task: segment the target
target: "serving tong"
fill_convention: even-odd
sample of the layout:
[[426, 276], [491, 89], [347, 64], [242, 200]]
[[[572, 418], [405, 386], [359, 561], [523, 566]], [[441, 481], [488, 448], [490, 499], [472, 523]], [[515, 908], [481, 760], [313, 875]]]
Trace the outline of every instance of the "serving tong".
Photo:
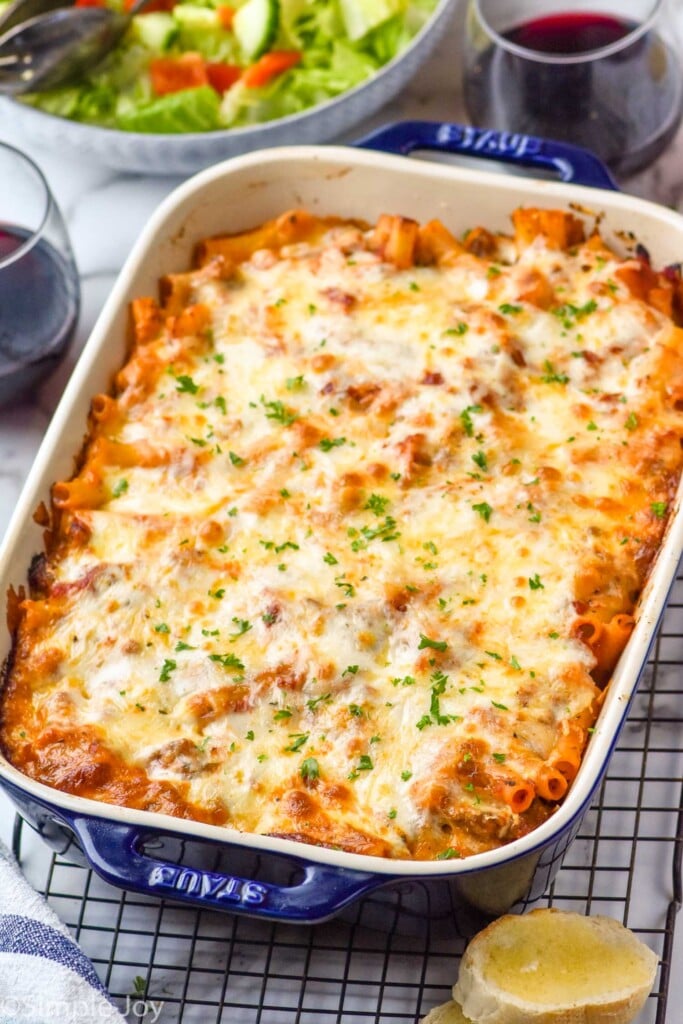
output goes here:
[[14, 96], [67, 84], [100, 62], [118, 42], [127, 29], [133, 17], [149, 0], [137, 0], [125, 14], [106, 8], [65, 6], [63, 0], [15, 0], [0, 17], [0, 94]]

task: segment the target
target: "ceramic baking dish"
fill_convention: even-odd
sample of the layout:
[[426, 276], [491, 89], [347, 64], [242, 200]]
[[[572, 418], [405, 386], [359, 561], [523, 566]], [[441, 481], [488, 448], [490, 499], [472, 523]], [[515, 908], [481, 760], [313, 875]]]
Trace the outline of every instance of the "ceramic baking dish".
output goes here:
[[[130, 255], [78, 363], [42, 445], [0, 551], [0, 591], [23, 584], [32, 555], [42, 548], [41, 530], [31, 515], [41, 500], [47, 501], [51, 482], [69, 475], [83, 438], [91, 394], [105, 390], [124, 359], [128, 300], [155, 292], [160, 275], [188, 267], [195, 242], [208, 235], [245, 230], [292, 207], [305, 207], [314, 213], [375, 220], [382, 212], [399, 212], [423, 221], [437, 216], [456, 234], [475, 224], [508, 231], [510, 212], [520, 204], [587, 209], [603, 215], [602, 232], [614, 245], [635, 238], [650, 251], [655, 267], [678, 261], [683, 253], [683, 218], [653, 204], [612, 191], [609, 175], [587, 153], [525, 137], [459, 127], [418, 122], [388, 127], [362, 143], [363, 148], [294, 147], [267, 150], [219, 164], [185, 183], [160, 206]], [[549, 884], [596, 791], [625, 720], [676, 571], [683, 540], [680, 492], [665, 540], [642, 597], [636, 627], [619, 664], [577, 778], [557, 813], [532, 833], [505, 846], [461, 861], [405, 862], [355, 855], [104, 804], [60, 792], [29, 779], [0, 758], [0, 782], [26, 819], [47, 838], [70, 836], [96, 871], [109, 882], [144, 893], [265, 918], [310, 923], [329, 918], [359, 896], [379, 887], [412, 882], [448, 884], [457, 897], [489, 913], [502, 913], [522, 897], [538, 898]], [[554, 171], [563, 181], [491, 173], [394, 155], [424, 148], [447, 150]], [[213, 859], [213, 868], [178, 863], [177, 852], [191, 841]], [[0, 633], [0, 661], [9, 651], [10, 638], [4, 625]]]

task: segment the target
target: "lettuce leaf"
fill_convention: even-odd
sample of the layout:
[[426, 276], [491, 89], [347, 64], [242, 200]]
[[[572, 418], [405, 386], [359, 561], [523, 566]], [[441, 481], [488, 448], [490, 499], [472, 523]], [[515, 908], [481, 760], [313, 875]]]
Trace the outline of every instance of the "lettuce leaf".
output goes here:
[[124, 130], [148, 133], [170, 134], [211, 131], [219, 127], [219, 115], [220, 99], [217, 93], [208, 86], [201, 86], [196, 88], [183, 90], [157, 98], [141, 106], [128, 109], [119, 109], [116, 118], [116, 126]]

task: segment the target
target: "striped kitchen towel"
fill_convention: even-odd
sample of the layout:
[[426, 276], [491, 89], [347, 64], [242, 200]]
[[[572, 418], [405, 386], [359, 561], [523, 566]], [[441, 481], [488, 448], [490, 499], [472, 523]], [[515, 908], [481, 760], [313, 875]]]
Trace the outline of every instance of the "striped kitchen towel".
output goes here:
[[0, 1024], [124, 1024], [125, 1019], [112, 1004], [91, 963], [41, 896], [30, 887], [10, 852], [0, 842]]

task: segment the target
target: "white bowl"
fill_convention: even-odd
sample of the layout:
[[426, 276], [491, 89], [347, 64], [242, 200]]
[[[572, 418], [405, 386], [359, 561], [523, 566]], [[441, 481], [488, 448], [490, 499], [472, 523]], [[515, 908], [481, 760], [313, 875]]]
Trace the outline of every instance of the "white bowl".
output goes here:
[[173, 134], [155, 134], [128, 132], [81, 123], [47, 113], [14, 100], [0, 99], [0, 111], [6, 123], [17, 125], [29, 140], [55, 149], [84, 155], [105, 165], [122, 171], [171, 175], [190, 174], [223, 160], [257, 149], [288, 144], [321, 143], [338, 136], [378, 110], [398, 94], [430, 55], [445, 32], [457, 0], [441, 0], [433, 14], [405, 50], [367, 80], [344, 94], [297, 114], [252, 126], [201, 133]]

